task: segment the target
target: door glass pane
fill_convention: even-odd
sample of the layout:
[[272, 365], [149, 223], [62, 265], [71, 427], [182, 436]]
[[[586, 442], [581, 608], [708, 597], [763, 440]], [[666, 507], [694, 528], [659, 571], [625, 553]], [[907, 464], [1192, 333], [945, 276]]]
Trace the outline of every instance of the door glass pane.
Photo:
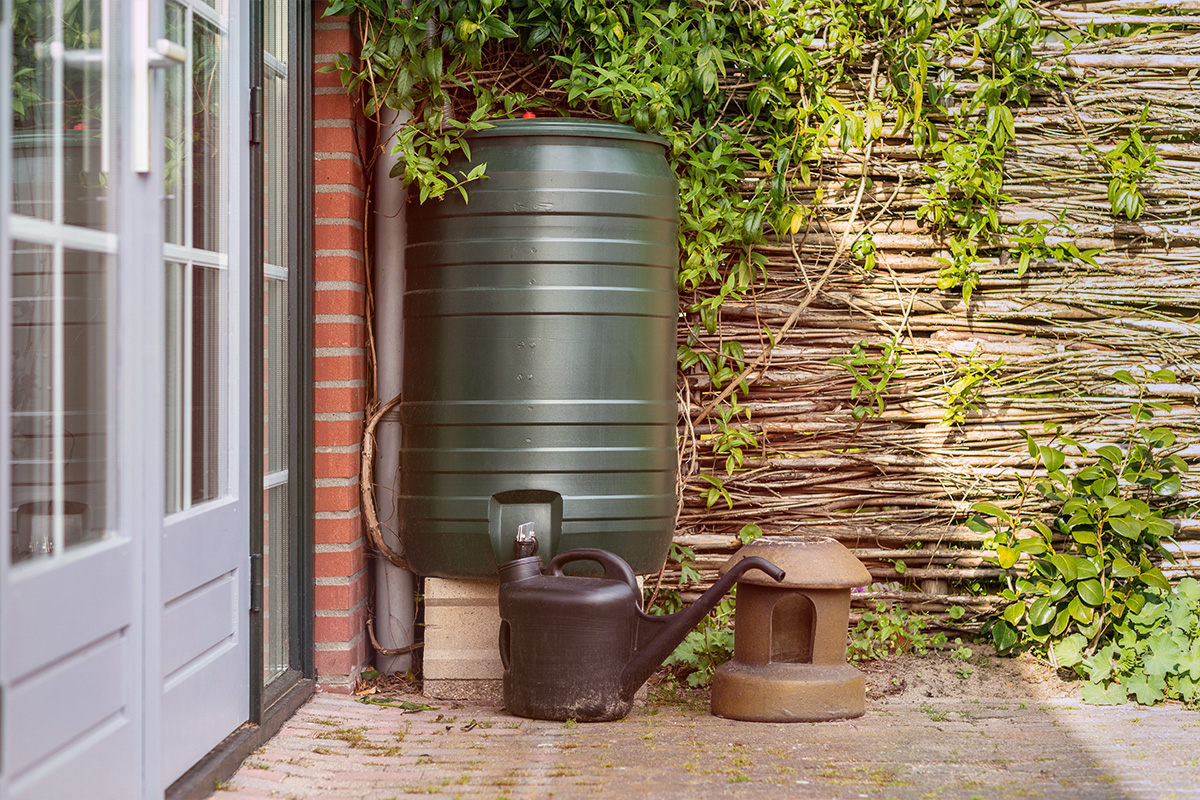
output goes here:
[[82, 0], [66, 3], [15, 3], [13, 17], [13, 213], [100, 230], [111, 230], [108, 203], [108, 129], [105, 110], [109, 100], [109, 49], [107, 45], [107, 21], [102, 0]]
[[166, 510], [169, 514], [186, 508], [184, 499], [187, 494], [184, 489], [187, 480], [184, 457], [189, 448], [184, 445], [188, 427], [185, 418], [187, 387], [183, 372], [186, 361], [184, 351], [186, 315], [185, 310], [186, 294], [182, 286], [188, 266], [179, 262], [167, 261], [165, 265], [166, 299], [165, 307], [166, 325], [165, 345], [166, 355], [165, 371], [166, 421]]
[[55, 134], [62, 127], [55, 122], [61, 115], [61, 107], [53, 101], [56, 95], [55, 87], [59, 72], [55, 60], [41, 56], [48, 53], [54, 41], [52, 16], [33, 3], [16, 5], [13, 19], [12, 110], [13, 186], [12, 213], [50, 220], [54, 213], [54, 168]]
[[167, 449], [165, 508], [170, 514], [227, 495], [230, 452], [229, 432], [230, 386], [229, 292], [228, 277], [229, 159], [228, 123], [223, 112], [228, 96], [225, 42], [221, 29], [196, 10], [198, 4], [171, 0], [166, 5], [165, 32], [172, 41], [190, 43], [188, 68], [166, 71], [165, 176], [166, 303]]
[[228, 293], [226, 270], [168, 261], [166, 265], [166, 375], [167, 381], [166, 402], [166, 512], [172, 513], [225, 495], [228, 483], [229, 442], [228, 429]]
[[190, 151], [192, 158], [192, 247], [217, 252], [226, 252], [227, 187], [228, 173], [225, 142], [225, 123], [222, 105], [224, 96], [224, 60], [222, 51], [223, 39], [216, 28], [199, 16], [193, 16], [192, 83], [191, 101], [192, 139]]
[[224, 270], [194, 266], [192, 270], [191, 333], [191, 389], [190, 393], [191, 451], [190, 500], [195, 504], [221, 496], [226, 489], [226, 465], [228, 461], [227, 403], [228, 391], [228, 366], [226, 362], [228, 339], [227, 299]]
[[286, 75], [278, 74], [269, 65], [266, 71], [264, 92], [265, 128], [264, 165], [265, 201], [263, 232], [266, 264], [285, 269], [288, 263], [286, 211], [288, 198], [288, 112], [287, 105], [288, 83]]
[[[186, 70], [180, 68], [162, 70], [165, 86], [166, 112], [164, 121], [165, 139], [164, 166], [164, 215], [165, 221], [164, 240], [172, 244], [185, 244], [185, 233], [186, 183], [184, 176], [188, 161], [187, 152], [189, 140], [185, 126], [187, 99], [185, 95], [188, 85]], [[168, 1], [165, 8], [164, 34], [168, 40], [178, 43], [186, 43], [186, 16], [183, 6]]]
[[264, 418], [264, 609], [264, 685], [285, 673], [291, 664], [290, 637], [292, 622], [288, 576], [292, 565], [291, 538], [293, 528], [288, 505], [289, 447], [289, 306], [289, 262], [288, 241], [290, 236], [288, 171], [290, 130], [297, 120], [289, 114], [287, 60], [288, 0], [266, 0], [264, 7], [264, 193], [263, 204], [264, 280], [263, 330]]
[[264, 554], [264, 683], [268, 683], [286, 671], [290, 665], [290, 598], [289, 581], [290, 563], [288, 525], [288, 485], [284, 483], [266, 489], [264, 524]]
[[103, 537], [108, 529], [106, 494], [107, 434], [107, 255], [53, 246], [14, 242], [12, 254], [12, 394], [11, 405], [12, 495], [12, 562], [48, 556]]
[[265, 424], [266, 432], [264, 446], [265, 465], [264, 472], [268, 475], [288, 470], [288, 370], [287, 325], [288, 317], [286, 280], [269, 277], [265, 281], [265, 308], [267, 316], [264, 334], [265, 406]]

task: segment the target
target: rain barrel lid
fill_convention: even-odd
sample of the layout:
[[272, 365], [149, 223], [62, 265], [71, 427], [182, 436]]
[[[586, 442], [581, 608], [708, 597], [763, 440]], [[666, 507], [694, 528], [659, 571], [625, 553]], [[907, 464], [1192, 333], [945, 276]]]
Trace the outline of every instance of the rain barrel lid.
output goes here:
[[586, 138], [603, 138], [642, 142], [668, 147], [668, 140], [656, 134], [643, 133], [628, 125], [607, 121], [565, 117], [538, 117], [540, 118], [488, 120], [492, 128], [473, 131], [468, 134], [472, 139], [531, 135], [550, 136], [568, 136]]

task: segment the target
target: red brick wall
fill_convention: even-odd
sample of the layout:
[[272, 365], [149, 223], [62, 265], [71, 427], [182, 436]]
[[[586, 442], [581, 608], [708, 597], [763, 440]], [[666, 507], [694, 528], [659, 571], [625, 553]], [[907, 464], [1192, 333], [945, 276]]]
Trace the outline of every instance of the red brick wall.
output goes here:
[[[360, 510], [358, 481], [366, 384], [365, 309], [366, 274], [363, 251], [364, 179], [358, 144], [363, 134], [362, 120], [336, 75], [314, 72], [313, 153], [314, 386], [314, 555], [315, 663], [319, 682], [326, 690], [350, 691], [357, 673], [370, 657], [365, 631], [369, 585], [368, 559]], [[314, 70], [330, 64], [337, 52], [354, 52], [356, 41], [347, 18], [322, 18], [326, 3], [316, 4], [313, 42]]]

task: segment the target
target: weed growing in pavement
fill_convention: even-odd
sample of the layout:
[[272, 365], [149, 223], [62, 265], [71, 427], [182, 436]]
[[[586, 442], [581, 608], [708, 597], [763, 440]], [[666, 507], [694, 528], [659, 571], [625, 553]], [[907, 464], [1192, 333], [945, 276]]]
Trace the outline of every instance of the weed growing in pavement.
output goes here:
[[369, 747], [370, 744], [365, 735], [366, 727], [362, 726], [359, 727], [338, 727], [331, 730], [318, 733], [315, 738], [326, 740], [337, 740], [342, 741], [353, 747], [362, 748]]
[[860, 619], [851, 630], [847, 656], [852, 663], [876, 660], [893, 655], [924, 654], [930, 649], [943, 647], [947, 640], [945, 634], [940, 632], [931, 634], [926, 632], [927, 618], [923, 615], [912, 612], [900, 605], [889, 606], [885, 601], [877, 601], [873, 611], [864, 611]]
[[338, 721], [331, 718], [306, 718], [302, 721], [329, 727], [337, 727], [341, 724]]
[[922, 704], [920, 710], [931, 720], [937, 722], [944, 721], [948, 715], [948, 711], [935, 708], [927, 704]]

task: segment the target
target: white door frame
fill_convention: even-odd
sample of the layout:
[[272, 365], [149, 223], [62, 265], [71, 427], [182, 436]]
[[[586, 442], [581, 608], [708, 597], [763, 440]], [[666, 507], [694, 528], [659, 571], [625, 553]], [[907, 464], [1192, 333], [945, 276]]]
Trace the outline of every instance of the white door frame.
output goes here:
[[[134, 171], [135, 121], [129, 90], [135, 71], [132, 36], [142, 15], [149, 15], [151, 32], [162, 32], [164, 0], [104, 0], [114, 12], [110, 41], [115, 50], [116, 88], [105, 112], [118, 123], [109, 128], [119, 138], [110, 175], [117, 175], [115, 234], [80, 234], [102, 249], [110, 239], [117, 255], [110, 263], [108, 403], [109, 501], [113, 509], [110, 538], [11, 569], [11, 462], [6, 451], [0, 463], [0, 797], [72, 796], [158, 799], [181, 770], [178, 758], [162, 766], [176, 738], [188, 731], [164, 730], [163, 653], [172, 632], [164, 629], [164, 557], [192, 559], [212, 556], [197, 542], [181, 539], [182, 551], [171, 543], [173, 536], [194, 532], [212, 512], [224, 515], [211, 523], [236, 527], [237, 552], [223, 552], [236, 585], [232, 636], [240, 675], [232, 686], [223, 681], [217, 687], [237, 709], [237, 718], [214, 740], [190, 745], [201, 757], [250, 715], [249, 690], [249, 649], [261, 644], [249, 641], [249, 421], [250, 395], [248, 339], [251, 324], [249, 227], [254, 216], [246, 206], [250, 170], [248, 93], [250, 0], [230, 0], [229, 93], [224, 111], [230, 125], [228, 171], [230, 261], [240, 265], [228, 286], [230, 305], [229, 496], [169, 524], [164, 519], [165, 454], [165, 279], [162, 232], [163, 160], [161, 144], [152, 148], [150, 173]], [[90, 641], [117, 641], [127, 657], [111, 664], [123, 702], [73, 741], [94, 741], [107, 730], [120, 728], [119, 744], [81, 761], [47, 737], [45, 758], [24, 760], [22, 770], [5, 770], [16, 746], [12, 686], [47, 677], [65, 654], [89, 653]], [[59, 232], [24, 219], [16, 228], [9, 221], [12, 167], [7, 126], [11, 102], [7, 81], [0, 94], [0, 244], [0, 444], [7, 450], [10, 442], [12, 237], [53, 240]], [[38, 725], [51, 726], [64, 709], [74, 710], [92, 690], [85, 682], [72, 690], [45, 692]], [[163, 81], [157, 69], [152, 78], [151, 143], [163, 142]], [[12, 42], [0, 36], [0, 75], [7, 76], [12, 65]], [[0, 20], [9, 20], [13, 0], [0, 0]]]

